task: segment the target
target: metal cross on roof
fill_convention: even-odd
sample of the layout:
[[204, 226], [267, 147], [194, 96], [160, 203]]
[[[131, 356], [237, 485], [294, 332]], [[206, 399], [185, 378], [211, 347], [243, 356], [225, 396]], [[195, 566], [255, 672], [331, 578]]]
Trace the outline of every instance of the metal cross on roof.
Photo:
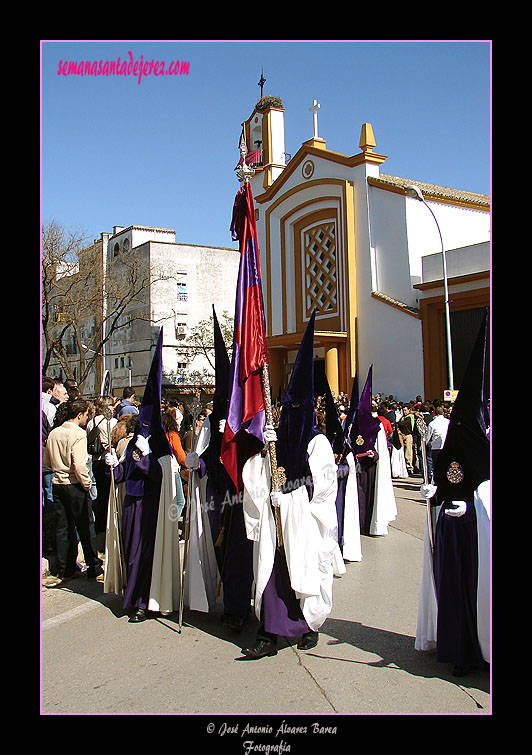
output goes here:
[[261, 69], [261, 77], [257, 85], [261, 87], [261, 99], [263, 96], [263, 86], [266, 81], [266, 80], [263, 75], [263, 69]]

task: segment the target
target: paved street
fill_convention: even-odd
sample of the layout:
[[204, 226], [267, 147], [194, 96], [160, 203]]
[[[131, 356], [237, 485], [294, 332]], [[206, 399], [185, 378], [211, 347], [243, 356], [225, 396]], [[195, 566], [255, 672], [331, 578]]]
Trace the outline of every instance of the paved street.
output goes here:
[[[328, 725], [342, 728], [348, 719], [335, 714], [490, 714], [489, 672], [474, 672], [465, 677], [453, 677], [449, 666], [437, 663], [434, 653], [418, 653], [414, 648], [422, 557], [425, 509], [419, 494], [420, 477], [394, 481], [399, 514], [386, 537], [362, 537], [363, 562], [347, 564], [347, 574], [336, 580], [333, 610], [321, 630], [318, 647], [306, 653], [283, 641], [277, 656], [253, 662], [242, 657], [239, 649], [253, 642], [257, 623], [252, 616], [239, 636], [222, 626], [219, 613], [209, 615], [186, 611], [182, 633], [178, 632], [177, 615], [151, 619], [141, 624], [129, 624], [119, 596], [102, 594], [102, 585], [78, 579], [61, 588], [42, 587], [42, 713], [204, 714], [195, 724], [206, 728], [213, 716], [213, 737], [240, 740], [233, 752], [242, 752], [246, 723], [253, 720], [253, 714], [286, 716], [303, 715], [307, 726], [311, 723], [307, 715], [327, 717]], [[227, 731], [231, 714], [239, 714], [236, 733]], [[272, 745], [290, 737], [276, 731], [271, 734]]]

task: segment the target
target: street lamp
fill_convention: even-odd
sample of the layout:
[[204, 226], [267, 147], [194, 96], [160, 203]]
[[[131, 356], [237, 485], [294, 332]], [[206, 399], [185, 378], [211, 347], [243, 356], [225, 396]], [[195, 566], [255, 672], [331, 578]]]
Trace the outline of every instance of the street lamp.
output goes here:
[[449, 378], [449, 387], [452, 392], [454, 389], [453, 367], [452, 358], [451, 335], [449, 297], [446, 258], [441, 231], [438, 222], [434, 213], [425, 200], [421, 191], [417, 185], [410, 185], [405, 188], [409, 196], [423, 203], [425, 207], [429, 210], [436, 224], [440, 239], [442, 252], [443, 266], [443, 272], [445, 299], [446, 332], [447, 354]]

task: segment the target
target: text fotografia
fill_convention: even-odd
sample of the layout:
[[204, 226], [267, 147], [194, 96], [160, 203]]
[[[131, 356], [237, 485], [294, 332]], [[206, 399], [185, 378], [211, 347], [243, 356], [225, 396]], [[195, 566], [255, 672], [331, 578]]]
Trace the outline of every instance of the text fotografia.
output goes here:
[[144, 60], [142, 54], [139, 61], [134, 61], [132, 53], [128, 51], [129, 60], [123, 60], [119, 57], [115, 60], [101, 61], [59, 61], [57, 75], [70, 76], [131, 76], [138, 77], [138, 84], [143, 76], [174, 76], [188, 75], [190, 67], [190, 61], [172, 61], [167, 65], [164, 61]]
[[212, 722], [206, 727], [209, 734], [215, 733], [219, 736], [238, 736], [242, 738], [242, 745], [245, 755], [250, 755], [256, 752], [265, 753], [269, 755], [291, 752], [291, 745], [283, 739], [273, 744], [258, 742], [250, 738], [243, 739], [245, 737], [252, 737], [256, 735], [268, 735], [277, 738], [284, 736], [292, 736], [313, 734], [318, 735], [337, 735], [337, 726], [324, 726], [319, 723], [312, 723], [308, 725], [298, 726], [291, 725], [284, 720], [279, 726], [267, 725], [254, 725], [247, 723], [242, 727], [239, 723], [232, 725], [224, 723], [217, 728]]

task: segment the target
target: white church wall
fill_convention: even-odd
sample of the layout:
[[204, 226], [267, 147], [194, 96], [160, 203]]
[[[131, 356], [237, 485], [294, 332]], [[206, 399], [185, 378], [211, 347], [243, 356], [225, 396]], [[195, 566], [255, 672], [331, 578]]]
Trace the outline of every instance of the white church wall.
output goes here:
[[383, 191], [370, 185], [369, 189], [370, 207], [371, 237], [371, 245], [375, 250], [375, 262], [374, 289], [409, 306], [416, 306], [416, 293], [411, 284], [420, 282], [411, 280], [408, 251], [407, 228], [404, 197], [391, 192]]
[[423, 360], [421, 326], [421, 321], [375, 299], [370, 299], [359, 310], [358, 334], [359, 386], [365, 380], [369, 366], [373, 363], [373, 394], [378, 392], [387, 395], [392, 393], [397, 400], [408, 401], [418, 394], [423, 395]]
[[412, 302], [412, 295], [408, 266], [405, 260], [407, 254], [406, 223], [400, 197], [368, 186], [366, 178], [372, 166], [362, 165], [352, 173], [355, 185], [355, 219], [357, 279], [357, 292], [358, 378], [361, 391], [369, 368], [373, 363], [373, 393], [393, 394], [398, 400], [408, 401], [423, 390], [423, 360], [421, 330], [421, 321], [373, 297], [372, 291], [377, 290], [408, 305]]
[[422, 272], [422, 257], [441, 252], [441, 243], [438, 231], [439, 225], [445, 251], [479, 243], [490, 241], [490, 213], [463, 207], [453, 206], [438, 202], [426, 202], [436, 217], [437, 225], [432, 215], [422, 202], [413, 198], [405, 197], [409, 256], [411, 275], [421, 278]]

